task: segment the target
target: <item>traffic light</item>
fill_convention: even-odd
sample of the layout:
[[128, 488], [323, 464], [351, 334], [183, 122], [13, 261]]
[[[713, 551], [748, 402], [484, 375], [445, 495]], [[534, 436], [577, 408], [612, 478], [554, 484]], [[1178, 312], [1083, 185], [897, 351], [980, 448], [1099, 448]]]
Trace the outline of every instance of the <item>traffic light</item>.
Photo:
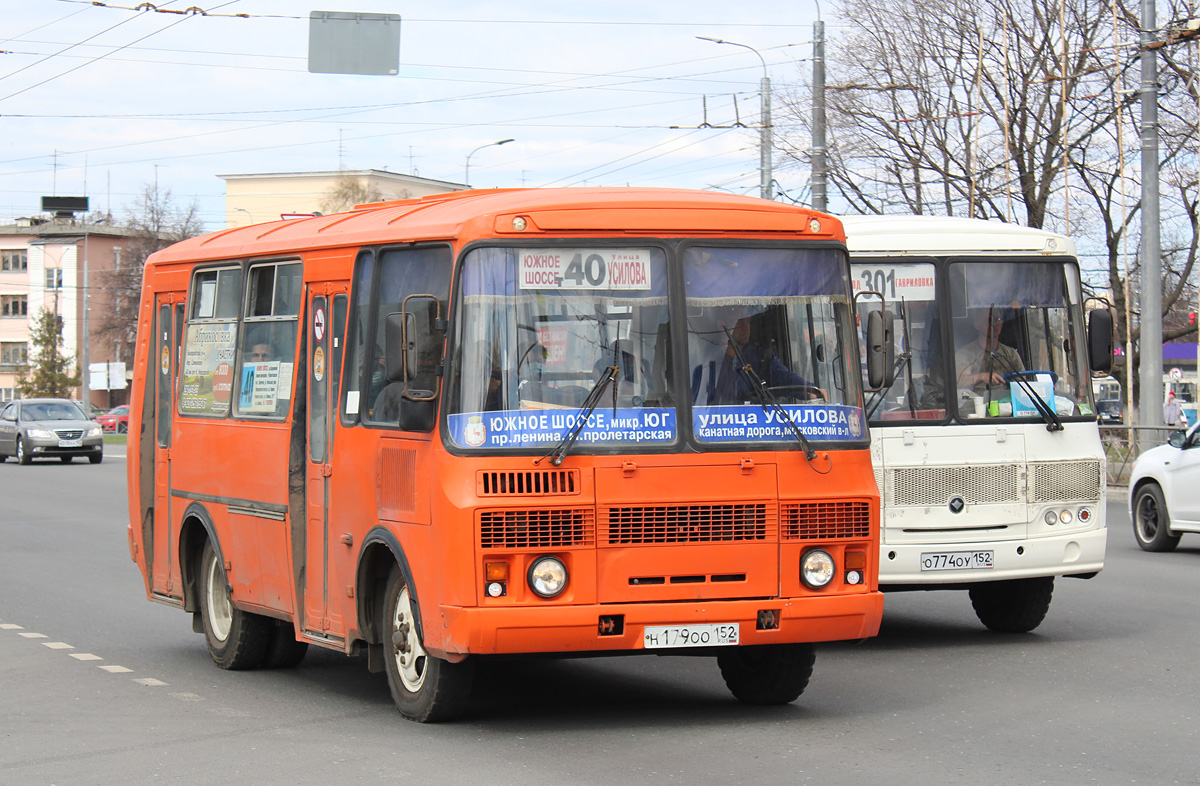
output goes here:
[[1189, 312], [1188, 317], [1190, 326], [1194, 327], [1196, 324], [1197, 312]]

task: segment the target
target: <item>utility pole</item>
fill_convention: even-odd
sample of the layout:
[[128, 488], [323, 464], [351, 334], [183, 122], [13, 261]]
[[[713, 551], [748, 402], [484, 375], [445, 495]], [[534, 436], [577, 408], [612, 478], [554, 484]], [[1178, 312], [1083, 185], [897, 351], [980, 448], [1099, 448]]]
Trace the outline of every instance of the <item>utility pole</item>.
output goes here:
[[824, 22], [819, 19], [814, 22], [813, 69], [812, 149], [811, 154], [811, 181], [812, 205], [815, 210], [824, 212], [828, 211], [827, 193], [826, 134], [825, 73], [825, 37]]
[[[1160, 211], [1157, 51], [1155, 37], [1157, 26], [1155, 0], [1141, 0], [1141, 121], [1142, 221], [1141, 312], [1139, 348], [1139, 425], [1163, 427], [1162, 299]], [[1139, 449], [1144, 450], [1161, 441], [1161, 436], [1154, 432], [1142, 432]]]
[[758, 50], [748, 45], [725, 40], [700, 36], [696, 36], [697, 39], [716, 43], [736, 46], [748, 49], [758, 55], [763, 67], [763, 76], [760, 83], [761, 101], [760, 117], [761, 121], [760, 138], [760, 197], [770, 200], [774, 198], [773, 186], [772, 153], [771, 84], [765, 60]]

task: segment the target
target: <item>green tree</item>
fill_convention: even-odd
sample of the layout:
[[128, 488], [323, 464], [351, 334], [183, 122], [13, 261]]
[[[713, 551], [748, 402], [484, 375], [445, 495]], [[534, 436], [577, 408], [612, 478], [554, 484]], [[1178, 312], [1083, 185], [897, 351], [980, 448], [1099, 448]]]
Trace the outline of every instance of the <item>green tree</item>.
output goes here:
[[31, 335], [31, 352], [28, 364], [18, 371], [17, 385], [22, 397], [45, 397], [66, 398], [80, 383], [80, 371], [73, 369], [76, 360], [64, 354], [63, 321], [60, 316], [44, 308], [35, 320]]

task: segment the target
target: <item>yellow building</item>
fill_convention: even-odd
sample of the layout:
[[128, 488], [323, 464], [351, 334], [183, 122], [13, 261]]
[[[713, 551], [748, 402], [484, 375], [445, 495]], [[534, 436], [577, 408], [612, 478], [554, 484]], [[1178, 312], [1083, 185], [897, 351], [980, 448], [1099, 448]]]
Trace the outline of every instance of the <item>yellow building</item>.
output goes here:
[[226, 225], [230, 227], [277, 220], [286, 216], [336, 212], [348, 209], [353, 205], [344, 202], [337, 204], [336, 192], [348, 190], [372, 197], [358, 201], [382, 201], [416, 198], [428, 195], [466, 189], [467, 185], [378, 170], [370, 169], [307, 172], [217, 175], [226, 182]]

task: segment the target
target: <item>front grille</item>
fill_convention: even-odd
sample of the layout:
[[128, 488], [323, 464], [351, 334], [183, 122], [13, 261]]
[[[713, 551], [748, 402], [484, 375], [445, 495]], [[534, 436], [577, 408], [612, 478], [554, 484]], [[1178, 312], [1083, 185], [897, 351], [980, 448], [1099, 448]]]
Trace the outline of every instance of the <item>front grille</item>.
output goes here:
[[507, 496], [537, 496], [574, 495], [580, 493], [579, 471], [575, 469], [558, 469], [552, 470], [502, 471], [478, 471], [476, 495], [482, 497]]
[[804, 541], [858, 538], [865, 538], [870, 536], [870, 507], [867, 502], [837, 502], [786, 503], [782, 506], [780, 532], [782, 540], [800, 540]]
[[62, 429], [60, 430], [56, 430], [55, 433], [59, 439], [70, 440], [80, 439], [83, 435], [83, 431], [80, 429]]
[[601, 514], [602, 529], [601, 541], [610, 545], [688, 544], [723, 542], [768, 541], [777, 538], [776, 507], [774, 503], [752, 502], [748, 503], [704, 504], [652, 506], [624, 506], [604, 509]]
[[592, 508], [577, 508], [479, 511], [480, 546], [484, 549], [529, 549], [558, 548], [594, 545], [595, 539], [594, 516]]
[[1021, 502], [1020, 466], [1012, 464], [969, 466], [899, 468], [892, 471], [891, 484], [888, 492], [892, 504], [902, 506], [944, 506], [951, 498], [960, 497], [967, 504]]
[[1088, 501], [1099, 499], [1103, 474], [1099, 460], [1030, 464], [1030, 473], [1032, 480], [1032, 502]]

